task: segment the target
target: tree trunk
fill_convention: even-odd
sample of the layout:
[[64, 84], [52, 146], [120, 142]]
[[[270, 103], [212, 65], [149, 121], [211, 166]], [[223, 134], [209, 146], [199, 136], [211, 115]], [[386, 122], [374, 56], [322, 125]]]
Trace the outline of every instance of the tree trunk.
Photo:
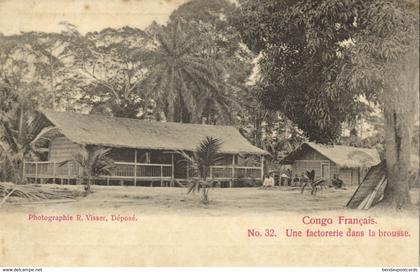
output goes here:
[[254, 140], [256, 146], [260, 148], [262, 148], [262, 128], [261, 124], [262, 122], [262, 118], [260, 112], [257, 112], [254, 120], [254, 127], [255, 131]]
[[86, 187], [86, 191], [87, 193], [91, 193], [91, 177], [88, 177]]
[[54, 85], [54, 71], [52, 61], [52, 52], [48, 52], [50, 53], [50, 86], [52, 97], [52, 110], [55, 110], [56, 108], [55, 104], [56, 96]]
[[[17, 171], [18, 175], [17, 176], [19, 183], [23, 184], [25, 183], [24, 176], [24, 172], [23, 174], [24, 168], [24, 162], [25, 156], [26, 155], [22, 154], [19, 159], [17, 167], [18, 167]], [[16, 183], [18, 183], [17, 181]]]
[[383, 203], [399, 209], [401, 209], [411, 204], [409, 192], [409, 185], [408, 180], [410, 167], [411, 147], [411, 135], [414, 119], [414, 106], [415, 96], [418, 95], [418, 66], [414, 61], [409, 61], [402, 65], [400, 79], [396, 85], [389, 89], [384, 91], [385, 138], [385, 155], [387, 171], [387, 178], [388, 180], [384, 195]]
[[24, 108], [23, 104], [20, 105], [19, 114], [19, 124], [18, 139], [19, 143], [21, 141], [23, 134], [23, 130], [24, 114]]
[[410, 200], [408, 184], [408, 174], [410, 162], [410, 137], [408, 119], [407, 113], [396, 112], [395, 110], [385, 108], [385, 155], [388, 179], [388, 181], [384, 197], [384, 202], [398, 208], [399, 209], [411, 203]]
[[25, 118], [24, 117], [25, 112], [24, 111], [24, 107], [23, 102], [20, 106], [19, 113], [19, 123], [17, 139], [18, 144], [17, 145], [17, 150], [16, 150], [18, 154], [16, 154], [17, 158], [14, 164], [15, 177], [16, 179], [15, 183], [17, 184], [22, 182], [23, 178], [23, 160], [25, 156], [22, 152], [23, 152], [23, 148], [21, 144], [25, 140], [24, 137], [25, 135], [23, 130]]
[[202, 202], [203, 204], [207, 204], [208, 202], [208, 189], [205, 187], [203, 187], [202, 190]]

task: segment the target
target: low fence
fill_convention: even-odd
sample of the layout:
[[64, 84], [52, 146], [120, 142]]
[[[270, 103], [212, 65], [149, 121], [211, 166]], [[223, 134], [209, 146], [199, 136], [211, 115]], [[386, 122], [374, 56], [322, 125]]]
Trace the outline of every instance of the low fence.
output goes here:
[[[175, 180], [173, 164], [159, 164], [115, 162], [116, 167], [112, 170], [110, 175], [100, 176], [104, 179], [127, 179], [136, 181], [137, 180]], [[83, 170], [76, 162], [69, 162], [63, 165], [59, 162], [47, 161], [35, 161], [33, 162], [24, 162], [24, 178], [45, 179], [76, 179], [84, 175]], [[209, 177], [216, 180], [243, 179], [253, 179], [257, 180], [261, 179], [262, 173], [262, 167], [232, 166], [211, 166]], [[190, 168], [188, 178], [194, 175], [193, 174]]]
[[254, 179], [258, 180], [261, 179], [261, 167], [257, 167], [235, 166], [236, 167], [228, 166], [212, 166], [209, 174], [210, 178], [216, 179]]

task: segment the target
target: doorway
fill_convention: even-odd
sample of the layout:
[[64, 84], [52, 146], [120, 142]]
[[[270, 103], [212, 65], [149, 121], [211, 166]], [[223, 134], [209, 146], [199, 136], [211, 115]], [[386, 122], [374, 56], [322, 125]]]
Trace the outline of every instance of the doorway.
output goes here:
[[330, 177], [330, 163], [328, 162], [322, 162], [321, 165], [321, 178], [325, 179], [329, 179]]

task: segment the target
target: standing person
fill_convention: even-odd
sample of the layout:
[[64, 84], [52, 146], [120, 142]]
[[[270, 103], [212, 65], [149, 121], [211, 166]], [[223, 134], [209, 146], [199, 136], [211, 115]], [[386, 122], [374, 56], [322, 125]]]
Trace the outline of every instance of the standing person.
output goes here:
[[266, 188], [268, 186], [269, 182], [269, 177], [266, 173], [264, 176], [262, 188]]
[[269, 176], [269, 180], [268, 178], [269, 183], [268, 185], [269, 187], [273, 187], [275, 186], [274, 173], [271, 173]]

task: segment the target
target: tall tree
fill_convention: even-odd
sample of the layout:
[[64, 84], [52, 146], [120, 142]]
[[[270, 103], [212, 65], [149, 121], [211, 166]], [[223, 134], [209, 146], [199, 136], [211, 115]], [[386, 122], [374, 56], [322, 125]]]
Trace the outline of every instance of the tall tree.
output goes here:
[[[407, 206], [410, 202], [408, 178], [409, 178], [411, 147], [411, 139], [413, 128], [414, 115], [416, 102], [419, 94], [419, 46], [419, 15], [418, 4], [407, 1], [373, 1], [365, 3], [360, 3], [357, 25], [359, 29], [353, 35], [355, 45], [352, 49], [348, 67], [344, 68], [339, 77], [344, 83], [348, 78], [347, 72], [350, 76], [350, 83], [346, 84], [370, 92], [373, 85], [382, 98], [384, 106], [385, 155], [388, 177], [388, 182], [383, 202], [399, 208]], [[365, 74], [363, 82], [359, 73]]]
[[[340, 16], [345, 11], [337, 10], [338, 14], [328, 14], [329, 9], [324, 9], [325, 3], [305, 1], [275, 1], [266, 0], [258, 2], [243, 1], [239, 9], [236, 24], [241, 31], [244, 41], [255, 53], [260, 54], [260, 85], [265, 91], [261, 97], [264, 104], [269, 108], [282, 111], [286, 116], [297, 124], [311, 140], [326, 143], [331, 142], [340, 135], [341, 122], [355, 118], [360, 111], [361, 103], [357, 103], [354, 98], [356, 94], [349, 92], [344, 88], [336, 88], [332, 86], [335, 78], [336, 69], [344, 59], [340, 53], [344, 48], [342, 44], [349, 38], [338, 25], [348, 26], [352, 24], [351, 17]], [[340, 1], [331, 1], [331, 6]]]
[[177, 8], [171, 15], [171, 19], [181, 18], [196, 29], [197, 35], [201, 36], [202, 40], [197, 51], [201, 56], [216, 60], [223, 66], [223, 74], [219, 75], [220, 81], [224, 84], [219, 84], [223, 98], [220, 95], [203, 97], [202, 102], [205, 103], [204, 108], [203, 117], [208, 123], [215, 124], [237, 124], [236, 116], [245, 113], [241, 110], [247, 105], [241, 104], [242, 97], [247, 95], [251, 90], [247, 84], [253, 69], [252, 61], [255, 55], [243, 45], [238, 30], [231, 24], [231, 17], [236, 9], [236, 5], [230, 1], [226, 0], [216, 0], [212, 1], [198, 0], [194, 0], [186, 3]]
[[29, 41], [32, 54], [36, 57], [37, 61], [38, 70], [42, 71], [39, 75], [39, 82], [44, 85], [48, 96], [48, 102], [43, 107], [56, 109], [59, 101], [57, 93], [61, 91], [62, 82], [69, 72], [66, 66], [71, 65], [70, 59], [72, 56], [68, 48], [69, 44], [68, 40], [65, 36], [67, 32], [57, 33], [31, 32], [21, 34]]
[[120, 29], [107, 28], [99, 32], [91, 32], [80, 38], [79, 47], [74, 53], [77, 66], [80, 72], [79, 75], [80, 79], [84, 84], [81, 88], [81, 92], [82, 96], [79, 102], [88, 106], [95, 111], [102, 111], [97, 108], [107, 109], [114, 116], [122, 117], [137, 118], [141, 117], [148, 103], [143, 98], [143, 94], [142, 85], [146, 71], [146, 69], [141, 59], [135, 57], [135, 52], [142, 51], [148, 46], [148, 37], [144, 32], [138, 29], [129, 27], [124, 27]]
[[29, 97], [27, 93], [24, 97], [18, 95], [8, 84], [2, 84], [0, 90], [2, 91], [0, 103], [0, 161], [12, 170], [8, 175], [1, 174], [16, 181], [22, 181], [23, 165], [24, 160], [40, 156], [39, 150], [34, 146], [34, 140], [44, 135], [54, 128], [48, 126], [48, 125], [39, 113], [35, 112], [36, 106], [36, 92]]
[[[73, 62], [72, 45], [78, 43], [73, 40], [75, 35], [71, 25], [66, 25], [66, 29], [59, 33], [31, 32], [25, 32], [18, 35], [6, 36], [2, 36], [0, 39], [2, 46], [0, 50], [0, 62], [3, 79], [7, 77], [13, 88], [18, 88], [20, 83], [29, 82], [32, 88], [42, 89], [43, 108], [55, 108], [58, 106], [62, 106], [63, 102], [60, 95], [65, 92], [64, 89], [66, 79], [74, 77], [74, 73], [71, 68]], [[17, 82], [20, 78], [22, 82]]]
[[385, 115], [385, 138], [388, 179], [384, 202], [399, 208], [406, 206], [410, 202], [407, 179], [413, 108], [413, 103], [418, 97], [418, 47], [419, 33], [418, 4], [407, 1], [371, 1], [353, 0], [311, 1], [281, 1], [265, 0], [257, 3], [243, 0], [238, 16], [244, 40], [254, 50], [262, 55], [260, 63], [262, 79], [266, 93], [264, 101], [267, 105], [280, 110], [303, 129], [310, 139], [322, 142], [331, 142], [339, 136], [341, 122], [356, 117], [360, 112], [360, 96], [364, 96], [370, 101], [384, 103]]
[[56, 93], [63, 74], [71, 74], [64, 72], [63, 60], [67, 51], [66, 40], [62, 34], [54, 34], [30, 32], [18, 35], [0, 36], [0, 80], [2, 93], [0, 103], [0, 147], [1, 159], [9, 164], [14, 173], [15, 180], [21, 180], [24, 160], [38, 157], [42, 155], [33, 144], [34, 139], [47, 132], [52, 128], [44, 128], [48, 126], [37, 111], [40, 107], [45, 108], [54, 108]]
[[140, 52], [141, 56], [150, 68], [148, 72], [147, 86], [149, 94], [157, 103], [159, 108], [163, 110], [167, 119], [171, 121], [184, 122], [200, 122], [200, 114], [194, 114], [202, 112], [205, 105], [205, 98], [210, 97], [214, 98], [216, 103], [222, 103], [228, 98], [224, 95], [220, 86], [223, 82], [223, 78], [217, 77], [222, 74], [223, 67], [214, 59], [202, 55], [200, 50], [203, 42], [203, 37], [192, 27], [180, 18], [176, 18], [168, 23], [168, 25], [155, 28], [155, 48], [147, 52]]
[[296, 125], [287, 118], [280, 112], [268, 108], [258, 99], [263, 91], [258, 84], [257, 85], [249, 87], [249, 90], [239, 97], [239, 104], [243, 105], [241, 110], [238, 114], [238, 119], [237, 121], [240, 128], [240, 132], [251, 142], [255, 145], [271, 153], [273, 162], [277, 162], [281, 157], [297, 148], [300, 144], [306, 140], [302, 132], [296, 126]]

